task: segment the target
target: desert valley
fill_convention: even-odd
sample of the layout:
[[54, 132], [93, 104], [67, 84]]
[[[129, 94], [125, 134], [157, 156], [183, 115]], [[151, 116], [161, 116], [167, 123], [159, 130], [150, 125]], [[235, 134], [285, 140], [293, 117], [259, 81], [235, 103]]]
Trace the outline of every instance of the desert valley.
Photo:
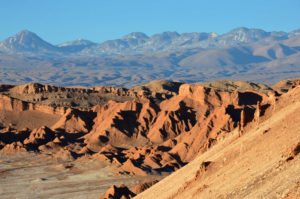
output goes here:
[[[0, 134], [0, 169], [2, 198], [131, 198], [135, 196], [142, 198], [238, 198], [253, 198], [261, 197], [272, 198], [299, 198], [300, 180], [299, 171], [300, 151], [299, 116], [300, 104], [300, 79], [282, 80], [272, 87], [262, 84], [229, 80], [192, 84], [159, 80], [128, 89], [115, 87], [102, 86], [89, 88], [77, 87], [60, 87], [35, 83], [19, 85], [1, 85], [0, 94], [1, 127]], [[16, 189], [23, 190], [16, 193]]]

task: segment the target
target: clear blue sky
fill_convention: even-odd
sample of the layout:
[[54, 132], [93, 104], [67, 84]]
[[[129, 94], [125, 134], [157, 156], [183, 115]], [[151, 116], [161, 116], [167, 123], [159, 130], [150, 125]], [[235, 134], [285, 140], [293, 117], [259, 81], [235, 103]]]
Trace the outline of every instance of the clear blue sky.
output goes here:
[[300, 0], [0, 0], [0, 41], [24, 29], [27, 29], [36, 33], [46, 40], [54, 44], [69, 40], [80, 38], [85, 38], [93, 41], [100, 42], [105, 40], [118, 38], [128, 33], [136, 31], [140, 31], [150, 35], [164, 31], [193, 32], [213, 32], [223, 33], [240, 26], [261, 28], [267, 30], [279, 30], [288, 31], [300, 28]]

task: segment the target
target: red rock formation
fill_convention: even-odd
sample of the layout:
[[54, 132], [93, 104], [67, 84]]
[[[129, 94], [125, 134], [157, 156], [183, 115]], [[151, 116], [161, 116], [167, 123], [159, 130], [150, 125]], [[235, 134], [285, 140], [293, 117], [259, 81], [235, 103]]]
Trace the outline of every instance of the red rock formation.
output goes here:
[[[148, 100], [139, 102], [131, 101], [120, 103], [114, 102], [110, 102], [104, 106], [100, 106], [93, 108], [97, 113], [94, 126], [91, 132], [85, 136], [85, 141], [89, 149], [99, 152], [102, 147], [109, 143], [114, 146], [124, 148], [115, 153], [101, 153], [101, 159], [115, 160], [120, 167], [120, 171], [143, 175], [147, 173], [169, 171], [175, 170], [195, 158], [196, 155], [206, 150], [214, 144], [220, 138], [237, 126], [241, 119], [240, 116], [241, 107], [246, 107], [245, 112], [246, 118], [242, 118], [243, 125], [245, 125], [253, 120], [257, 102], [263, 102], [268, 101], [266, 94], [249, 91], [242, 92], [234, 91], [226, 91], [210, 88], [200, 85], [183, 84], [179, 89], [179, 94], [169, 99], [165, 100], [158, 105]], [[150, 142], [160, 147], [155, 148], [148, 146], [140, 147]], [[140, 146], [136, 148], [130, 148], [130, 146]], [[151, 153], [144, 153], [148, 151]]]
[[26, 94], [35, 94], [39, 93], [46, 92], [58, 91], [60, 89], [57, 87], [48, 85], [44, 85], [36, 83], [30, 83], [28, 84], [21, 85], [15, 86], [15, 87], [11, 89], [11, 91], [17, 94], [21, 94], [19, 95]]
[[137, 194], [135, 194], [128, 189], [129, 188], [124, 185], [122, 185], [119, 187], [118, 187], [114, 185], [110, 188], [109, 188], [103, 196], [100, 196], [100, 199], [112, 199], [110, 198], [118, 199], [125, 198], [123, 199], [128, 199], [132, 198]]
[[99, 150], [102, 146], [108, 143], [112, 144], [119, 147], [126, 146], [135, 145], [132, 143], [146, 143], [147, 139], [144, 136], [151, 123], [152, 123], [157, 111], [157, 109], [153, 103], [152, 105], [149, 101], [143, 104], [135, 101], [129, 101], [121, 103], [110, 101], [109, 103], [103, 106], [95, 107], [94, 111], [97, 112], [97, 117], [94, 119], [95, 123], [92, 130], [86, 137], [86, 142], [89, 146], [95, 150]]
[[45, 144], [51, 141], [55, 138], [55, 134], [52, 130], [45, 126], [42, 127], [37, 129], [32, 130], [32, 131], [27, 139], [24, 140], [24, 144], [29, 145], [38, 146], [44, 144]]
[[104, 195], [100, 196], [100, 199], [108, 199], [113, 198], [117, 199], [122, 198], [126, 199], [133, 198], [133, 197], [149, 188], [158, 182], [159, 181], [156, 180], [148, 182], [138, 184], [135, 186], [131, 188], [131, 189], [124, 185], [119, 186], [119, 187], [114, 185], [108, 189]]
[[131, 94], [128, 91], [128, 89], [115, 87], [103, 86], [98, 86], [93, 88], [91, 88], [95, 91], [96, 91], [100, 93], [112, 94], [124, 96], [128, 96]]
[[133, 187], [131, 190], [133, 193], [138, 194], [144, 191], [152, 186], [158, 182], [159, 181], [155, 180], [153, 181], [147, 182], [139, 184]]
[[70, 109], [70, 108], [66, 110], [66, 112], [57, 123], [52, 126], [51, 128], [57, 130], [61, 129], [69, 133], [77, 133], [81, 132], [85, 133], [89, 132], [90, 129], [93, 123], [93, 115], [95, 115], [91, 112], [84, 112], [74, 109]]
[[37, 83], [28, 83], [30, 84], [17, 85], [10, 89], [10, 92], [20, 95], [33, 94], [46, 93], [57, 92], [61, 92], [72, 91], [84, 93], [91, 91], [92, 89], [81, 88], [71, 87], [60, 87], [49, 85], [45, 85]]
[[27, 151], [24, 146], [21, 142], [14, 142], [10, 144], [7, 144], [2, 148], [1, 153], [6, 154], [12, 154], [18, 152], [25, 152]]
[[[270, 100], [265, 92], [261, 93], [257, 90], [232, 90], [210, 87], [198, 84], [184, 84], [174, 90], [166, 86], [173, 84], [155, 82], [148, 85], [128, 91], [111, 87], [99, 87], [93, 91], [122, 95], [127, 95], [129, 91], [133, 93], [141, 91], [145, 92], [141, 98], [123, 102], [110, 101], [103, 105], [97, 105], [90, 111], [81, 111], [77, 109], [68, 109], [36, 103], [25, 102], [5, 95], [0, 95], [0, 108], [13, 111], [36, 110], [47, 113], [63, 115], [59, 121], [51, 127], [53, 131], [45, 128], [33, 130], [24, 141], [26, 147], [34, 146], [39, 149], [45, 150], [68, 144], [67, 149], [79, 156], [89, 153], [94, 153], [93, 157], [103, 160], [116, 165], [120, 173], [127, 173], [141, 175], [146, 175], [150, 173], [160, 173], [173, 171], [181, 167], [212, 146], [242, 122], [244, 127], [255, 118], [256, 103], [261, 103], [262, 110], [259, 111], [263, 113], [263, 108]], [[58, 90], [63, 92], [64, 88], [52, 87], [36, 84], [13, 87], [13, 92], [25, 93], [54, 92]], [[87, 92], [89, 89], [65, 88], [69, 90]], [[154, 99], [157, 94], [165, 94], [170, 96], [164, 98]], [[243, 106], [245, 117], [241, 118], [240, 114]]]
[[11, 111], [18, 112], [30, 110], [35, 110], [39, 111], [43, 113], [54, 114], [62, 115], [65, 114], [66, 110], [64, 107], [53, 107], [46, 105], [41, 104], [37, 104], [29, 102], [24, 101], [10, 97], [6, 95], [0, 94], [0, 110], [3, 111]]

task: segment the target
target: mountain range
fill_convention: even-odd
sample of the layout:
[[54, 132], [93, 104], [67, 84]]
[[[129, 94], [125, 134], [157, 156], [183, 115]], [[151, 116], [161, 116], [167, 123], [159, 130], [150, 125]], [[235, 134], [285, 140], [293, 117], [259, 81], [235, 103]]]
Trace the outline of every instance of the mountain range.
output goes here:
[[241, 79], [268, 83], [272, 83], [282, 79], [300, 76], [300, 29], [289, 32], [275, 31], [269, 32], [259, 29], [242, 28], [234, 29], [224, 34], [196, 32], [189, 33], [165, 32], [149, 36], [140, 32], [133, 32], [118, 39], [97, 43], [83, 39], [74, 40], [55, 45], [44, 40], [34, 33], [27, 30], [22, 31], [0, 42], [0, 78], [2, 83], [24, 83], [33, 82], [48, 83], [66, 86], [78, 86], [108, 85], [129, 87], [156, 79], [164, 79], [189, 82], [196, 82], [217, 79]]

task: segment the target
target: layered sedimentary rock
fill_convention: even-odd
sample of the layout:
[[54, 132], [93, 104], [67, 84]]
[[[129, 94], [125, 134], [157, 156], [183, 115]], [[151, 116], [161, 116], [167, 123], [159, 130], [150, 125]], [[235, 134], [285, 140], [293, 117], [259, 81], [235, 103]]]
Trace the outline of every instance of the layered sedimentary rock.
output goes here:
[[52, 114], [56, 114], [61, 115], [65, 114], [66, 108], [64, 107], [54, 107], [46, 105], [33, 103], [24, 101], [14, 98], [10, 97], [6, 95], [0, 94], [0, 111], [11, 111], [15, 112], [28, 111], [32, 111], [34, 110], [39, 111], [45, 113]]

